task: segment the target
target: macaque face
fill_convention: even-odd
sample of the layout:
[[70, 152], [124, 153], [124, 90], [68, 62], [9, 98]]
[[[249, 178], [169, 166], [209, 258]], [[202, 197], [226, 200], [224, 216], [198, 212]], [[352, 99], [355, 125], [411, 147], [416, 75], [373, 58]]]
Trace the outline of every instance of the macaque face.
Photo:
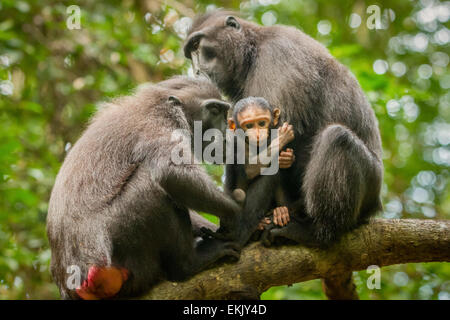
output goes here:
[[241, 73], [235, 71], [244, 64], [244, 55], [242, 50], [233, 48], [242, 48], [246, 42], [246, 37], [241, 24], [247, 22], [226, 13], [220, 13], [212, 16], [206, 21], [192, 30], [188, 37], [184, 47], [185, 56], [192, 61], [193, 70], [195, 75], [204, 75], [213, 81], [220, 87], [227, 86], [233, 79], [233, 75]]
[[248, 141], [253, 144], [258, 144], [267, 140], [269, 136], [269, 130], [272, 125], [272, 114], [269, 110], [261, 108], [257, 106], [250, 106], [245, 109], [238, 114], [237, 119], [240, 127], [246, 134]]

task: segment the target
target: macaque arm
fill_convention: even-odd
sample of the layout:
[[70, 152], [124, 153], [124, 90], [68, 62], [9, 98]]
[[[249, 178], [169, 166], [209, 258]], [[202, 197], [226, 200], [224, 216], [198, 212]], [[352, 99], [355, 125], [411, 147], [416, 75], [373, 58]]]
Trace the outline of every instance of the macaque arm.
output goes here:
[[[266, 164], [259, 163], [260, 155], [258, 154], [248, 158], [248, 164], [245, 165], [245, 171], [246, 175], [249, 179], [253, 179], [258, 176], [260, 175], [261, 169], [269, 167], [270, 163]], [[271, 156], [273, 151], [278, 150], [279, 150], [280, 142], [279, 136], [275, 139], [273, 139], [267, 149], [267, 155], [265, 155], [269, 157]]]
[[218, 188], [203, 169], [197, 165], [185, 165], [171, 165], [162, 180], [162, 186], [174, 201], [191, 209], [212, 214], [222, 218], [233, 217], [242, 210], [237, 203]]
[[[270, 144], [267, 149], [267, 156], [271, 156], [275, 151], [278, 156], [281, 149], [282, 149], [290, 142], [294, 139], [294, 134], [293, 127], [286, 122], [278, 129], [278, 134], [276, 138], [272, 140]], [[246, 165], [245, 170], [246, 174], [249, 179], [253, 179], [260, 174], [262, 168], [267, 168], [271, 164], [262, 164], [257, 160], [260, 159], [259, 154], [248, 158], [248, 163], [251, 163], [251, 165]]]

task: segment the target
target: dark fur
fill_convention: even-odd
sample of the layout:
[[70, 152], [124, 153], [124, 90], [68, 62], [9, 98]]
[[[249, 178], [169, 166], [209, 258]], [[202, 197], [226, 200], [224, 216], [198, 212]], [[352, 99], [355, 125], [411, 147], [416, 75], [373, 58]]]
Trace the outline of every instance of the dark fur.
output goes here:
[[[129, 297], [141, 295], [161, 279], [182, 280], [201, 270], [225, 255], [235, 255], [236, 251], [229, 244], [218, 241], [202, 241], [194, 248], [194, 233], [198, 236], [200, 227], [212, 226], [189, 208], [218, 215], [224, 223], [233, 219], [240, 209], [237, 203], [220, 191], [200, 165], [174, 165], [171, 160], [171, 151], [176, 142], [170, 142], [172, 130], [177, 129], [186, 129], [191, 132], [194, 120], [203, 120], [205, 130], [212, 126], [223, 129], [228, 105], [220, 101], [219, 92], [210, 82], [177, 77], [155, 85], [145, 87], [132, 96], [123, 97], [105, 105], [95, 116], [86, 130], [68, 154], [58, 174], [51, 196], [47, 221], [48, 236], [52, 252], [51, 272], [63, 298], [79, 298], [74, 290], [66, 289], [67, 267], [74, 264], [81, 268], [83, 281], [90, 266], [116, 266], [128, 269], [131, 274], [117, 297]], [[217, 119], [203, 111], [204, 101], [214, 98], [222, 112]]]
[[[290, 212], [294, 221], [283, 228], [271, 231], [273, 237], [280, 236], [311, 245], [327, 246], [334, 242], [345, 232], [357, 226], [371, 216], [381, 208], [380, 193], [383, 171], [380, 136], [376, 118], [355, 77], [342, 65], [318, 42], [293, 27], [279, 26], [263, 27], [236, 17], [234, 23], [228, 24], [232, 12], [217, 11], [196, 19], [190, 31], [185, 47], [185, 54], [189, 59], [199, 57], [197, 63], [193, 63], [195, 71], [208, 76], [235, 102], [246, 96], [263, 96], [272, 105], [281, 109], [282, 122], [286, 121], [294, 126], [296, 138], [289, 146], [295, 150], [296, 162], [290, 169], [281, 171], [282, 182], [290, 192]], [[256, 216], [251, 223], [256, 223], [263, 214], [258, 208], [247, 207], [244, 211], [253, 212]], [[260, 200], [264, 198], [269, 187], [257, 191]], [[253, 225], [241, 225], [248, 234]], [[203, 55], [206, 47], [209, 55]], [[234, 179], [228, 173], [226, 179]]]
[[270, 111], [272, 114], [274, 109], [264, 98], [258, 97], [248, 97], [239, 101], [235, 104], [233, 108], [233, 112], [232, 116], [235, 123], [238, 124], [238, 120], [237, 118], [240, 113], [244, 111], [250, 106], [255, 105], [259, 107], [261, 109]]

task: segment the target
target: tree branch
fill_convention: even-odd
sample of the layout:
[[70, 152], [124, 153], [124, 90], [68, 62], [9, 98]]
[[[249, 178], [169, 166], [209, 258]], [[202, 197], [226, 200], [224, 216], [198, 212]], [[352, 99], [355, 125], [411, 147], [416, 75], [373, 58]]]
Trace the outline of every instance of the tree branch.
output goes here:
[[[371, 265], [384, 266], [397, 264], [417, 262], [450, 261], [450, 221], [445, 221], [410, 219], [375, 219], [370, 223], [344, 236], [341, 241], [327, 250], [312, 249], [301, 246], [285, 246], [273, 248], [266, 248], [259, 243], [254, 243], [243, 249], [240, 260], [236, 263], [224, 264], [205, 271], [184, 282], [176, 283], [166, 281], [159, 284], [144, 298], [148, 299], [213, 299], [258, 298], [260, 294], [273, 286], [287, 285], [319, 278], [325, 279], [324, 288], [329, 298], [357, 298], [351, 279], [351, 271], [363, 270]], [[338, 293], [343, 286], [343, 293]]]

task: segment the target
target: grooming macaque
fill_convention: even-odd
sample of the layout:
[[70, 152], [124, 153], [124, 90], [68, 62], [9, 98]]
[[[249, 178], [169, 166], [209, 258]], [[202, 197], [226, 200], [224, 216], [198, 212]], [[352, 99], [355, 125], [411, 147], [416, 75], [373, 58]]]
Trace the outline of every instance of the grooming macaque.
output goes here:
[[[342, 234], [365, 222], [381, 208], [380, 193], [383, 171], [380, 136], [376, 118], [356, 79], [348, 69], [331, 56], [324, 46], [295, 28], [277, 25], [264, 27], [237, 17], [233, 12], [214, 11], [197, 18], [190, 29], [184, 48], [185, 56], [192, 60], [193, 72], [211, 78], [234, 103], [247, 96], [263, 96], [273, 107], [281, 109], [281, 121], [292, 124], [295, 132], [295, 139], [287, 146], [294, 150], [296, 161], [289, 169], [279, 171], [287, 200], [291, 220], [285, 227], [272, 229], [270, 233], [269, 242], [278, 237], [290, 239], [307, 245], [326, 247], [337, 241]], [[241, 234], [241, 243], [248, 239], [263, 216], [263, 208], [267, 207], [266, 195], [271, 194], [274, 185], [269, 179], [258, 185], [258, 190], [253, 191], [254, 207], [246, 206], [242, 215], [243, 221], [236, 226]], [[233, 184], [240, 173], [226, 170], [226, 184]], [[246, 198], [252, 191], [250, 186]]]
[[[160, 280], [181, 281], [204, 269], [225, 256], [239, 257], [239, 248], [234, 243], [211, 239], [193, 241], [200, 228], [212, 225], [190, 209], [211, 213], [220, 217], [221, 226], [234, 225], [241, 208], [232, 198], [220, 191], [201, 166], [192, 164], [175, 165], [171, 158], [172, 149], [181, 142], [170, 140], [174, 130], [184, 129], [188, 138], [190, 151], [194, 121], [202, 121], [204, 130], [215, 128], [225, 131], [226, 125], [226, 116], [229, 104], [220, 100], [220, 94], [210, 82], [182, 77], [176, 77], [169, 80], [140, 89], [132, 96], [123, 97], [106, 104], [95, 116], [86, 130], [67, 155], [56, 179], [51, 196], [47, 221], [47, 232], [52, 252], [51, 273], [64, 299], [92, 299], [134, 297], [145, 293]], [[74, 266], [79, 268], [81, 279], [77, 288], [68, 288], [68, 270]]]

